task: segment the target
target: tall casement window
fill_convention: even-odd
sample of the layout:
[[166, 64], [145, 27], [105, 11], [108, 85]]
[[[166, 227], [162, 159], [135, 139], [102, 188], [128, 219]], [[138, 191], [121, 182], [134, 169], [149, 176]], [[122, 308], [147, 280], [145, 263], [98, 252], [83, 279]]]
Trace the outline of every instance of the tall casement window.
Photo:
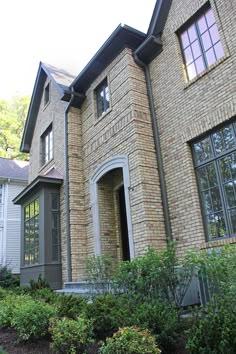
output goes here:
[[98, 118], [109, 109], [110, 105], [110, 99], [108, 86], [107, 79], [104, 79], [101, 84], [97, 87], [95, 91], [96, 93], [97, 113], [97, 116]]
[[52, 125], [49, 126], [49, 127], [41, 137], [42, 149], [42, 166], [53, 158], [53, 134]]
[[58, 262], [60, 258], [60, 224], [59, 215], [60, 217], [59, 210], [59, 194], [57, 193], [51, 193], [51, 223], [52, 247], [52, 252], [51, 256], [52, 258], [52, 262]]
[[218, 60], [224, 56], [224, 51], [221, 43], [219, 34], [212, 9], [208, 7], [201, 15], [197, 17], [195, 21], [181, 33], [180, 34], [180, 41], [185, 64], [188, 80], [191, 80], [201, 73], [207, 68]]
[[29, 204], [28, 205], [24, 207], [24, 265], [31, 265], [39, 263], [39, 198], [37, 198]]
[[50, 97], [50, 84], [48, 83], [45, 88], [44, 91], [44, 106], [45, 106], [49, 103]]
[[216, 131], [197, 142], [193, 144], [193, 152], [202, 205], [206, 232], [207, 236], [207, 240], [212, 240], [236, 235], [236, 123], [232, 123]]

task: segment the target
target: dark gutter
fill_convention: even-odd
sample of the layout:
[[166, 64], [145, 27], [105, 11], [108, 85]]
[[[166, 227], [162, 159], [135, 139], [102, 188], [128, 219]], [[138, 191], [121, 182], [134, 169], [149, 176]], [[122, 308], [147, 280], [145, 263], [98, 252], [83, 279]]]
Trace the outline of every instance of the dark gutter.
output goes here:
[[147, 35], [127, 25], [119, 25], [105, 42], [96, 53], [80, 73], [72, 83], [69, 88], [74, 88], [75, 92], [78, 92], [83, 95], [91, 84], [98, 76], [112, 61], [125, 47], [135, 50], [143, 42]]
[[72, 272], [71, 251], [71, 240], [70, 219], [70, 215], [69, 194], [69, 171], [68, 150], [68, 113], [73, 102], [74, 98], [74, 92], [70, 90], [70, 99], [64, 113], [64, 145], [65, 143], [64, 150], [65, 169], [64, 174], [64, 189], [65, 205], [66, 227], [67, 252], [67, 281], [71, 282], [72, 280]]
[[156, 153], [156, 159], [158, 168], [160, 184], [162, 203], [163, 207], [164, 219], [165, 228], [167, 239], [169, 241], [173, 239], [172, 234], [170, 219], [168, 202], [167, 195], [165, 180], [163, 164], [162, 156], [161, 151], [160, 137], [157, 120], [157, 117], [155, 109], [153, 94], [151, 81], [149, 69], [146, 63], [140, 60], [136, 52], [134, 52], [134, 59], [137, 64], [144, 70], [147, 86], [147, 90], [150, 108], [152, 128], [153, 132], [155, 149]]
[[155, 36], [159, 34], [163, 31], [169, 12], [172, 2], [172, 0], [157, 0], [155, 6], [153, 13], [148, 30], [147, 34], [148, 36], [152, 35], [156, 35]]

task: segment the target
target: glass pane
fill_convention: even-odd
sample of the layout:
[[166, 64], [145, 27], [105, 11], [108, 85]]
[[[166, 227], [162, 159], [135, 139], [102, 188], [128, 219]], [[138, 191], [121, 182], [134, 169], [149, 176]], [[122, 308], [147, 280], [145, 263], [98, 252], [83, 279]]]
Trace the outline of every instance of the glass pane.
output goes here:
[[191, 52], [191, 47], [189, 47], [185, 49], [184, 52], [185, 59], [186, 65], [190, 64], [193, 60], [192, 51]]
[[234, 182], [230, 182], [224, 185], [225, 196], [227, 201], [227, 204], [229, 208], [236, 207], [235, 189], [236, 182], [235, 180]]
[[221, 159], [220, 160], [220, 170], [222, 177], [223, 181], [225, 182], [229, 181], [234, 180], [236, 179], [236, 153], [233, 153]]
[[206, 52], [206, 56], [208, 65], [209, 66], [215, 63], [216, 61], [215, 53], [214, 52], [213, 48], [212, 48]]
[[216, 172], [215, 168], [215, 164], [213, 163], [209, 164], [206, 167], [207, 174], [208, 178], [209, 187], [214, 187], [218, 185], [217, 180]]
[[231, 210], [229, 214], [230, 216], [231, 223], [233, 234], [235, 234], [236, 232], [236, 209], [232, 209], [234, 210]]
[[192, 80], [197, 75], [194, 63], [191, 64], [187, 66], [187, 71], [189, 80]]
[[205, 65], [203, 61], [203, 59], [204, 58], [200, 57], [195, 61], [196, 69], [197, 67], [197, 72], [198, 74], [202, 73], [205, 69]]
[[56, 228], [57, 229], [59, 224], [58, 213], [52, 213], [52, 228]]
[[214, 47], [215, 52], [216, 54], [217, 60], [221, 59], [224, 55], [224, 52], [221, 42], [218, 42]]
[[31, 219], [34, 215], [34, 203], [31, 203], [30, 206], [30, 217]]
[[205, 32], [202, 36], [202, 40], [205, 51], [207, 51], [212, 45], [211, 41], [208, 30], [207, 32]]
[[210, 139], [209, 136], [198, 143], [194, 144], [194, 152], [196, 163], [198, 164], [212, 157], [213, 156]]
[[235, 145], [234, 135], [233, 130], [231, 125], [228, 126], [213, 134], [213, 141], [216, 153], [219, 154], [227, 150], [232, 149]]
[[186, 30], [181, 36], [181, 40], [183, 49], [185, 49], [190, 44], [187, 32]]
[[208, 229], [209, 239], [212, 239], [226, 236], [227, 231], [226, 230], [226, 226], [224, 217], [222, 212], [217, 213], [208, 215], [207, 219], [207, 223]]
[[198, 20], [197, 24], [198, 23], [199, 30], [201, 34], [207, 30], [207, 24], [205, 18], [205, 16], [203, 16]]
[[29, 211], [29, 206], [26, 206], [25, 209], [25, 220], [28, 220], [30, 216]]
[[193, 43], [191, 44], [193, 45], [191, 45], [194, 58], [195, 59], [196, 59], [202, 54], [201, 51], [200, 46], [198, 40], [197, 40]]
[[197, 168], [198, 179], [199, 177], [200, 186], [201, 190], [204, 190], [209, 188], [208, 179], [207, 174], [206, 167], [202, 167], [198, 169]]
[[219, 34], [216, 24], [212, 26], [209, 31], [210, 31], [211, 39], [212, 39], [212, 43], [214, 44], [220, 40]]
[[188, 30], [189, 38], [191, 43], [197, 39], [197, 34], [195, 24], [193, 24]]
[[54, 193], [52, 193], [51, 196], [51, 209], [56, 210], [60, 209], [59, 208], [59, 201], [58, 194]]
[[213, 13], [212, 9], [209, 9], [205, 14], [208, 26], [208, 27], [212, 26], [215, 22], [214, 14]]
[[211, 195], [213, 211], [215, 212], [223, 210], [222, 209], [222, 205], [219, 191], [218, 187], [211, 189]]
[[35, 202], [35, 215], [39, 214], [39, 199], [36, 199]]
[[209, 191], [202, 192], [202, 194], [205, 210], [206, 214], [208, 214], [212, 212], [213, 212], [213, 208], [212, 203], [210, 191], [208, 190]]

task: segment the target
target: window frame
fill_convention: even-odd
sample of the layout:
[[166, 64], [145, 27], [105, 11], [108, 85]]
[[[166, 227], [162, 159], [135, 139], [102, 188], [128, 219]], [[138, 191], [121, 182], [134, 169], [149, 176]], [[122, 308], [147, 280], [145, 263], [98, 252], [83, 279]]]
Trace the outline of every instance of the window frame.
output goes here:
[[44, 90], [44, 109], [50, 102], [50, 82], [48, 82], [45, 87]]
[[[231, 238], [236, 236], [236, 231], [233, 230], [233, 224], [229, 214], [231, 210], [236, 210], [236, 203], [234, 207], [228, 205], [227, 197], [224, 190], [224, 186], [228, 183], [234, 181], [234, 179], [228, 180], [223, 180], [222, 175], [220, 168], [220, 163], [224, 157], [231, 157], [235, 153], [236, 155], [236, 121], [235, 121], [225, 124], [225, 123], [219, 126], [215, 129], [197, 139], [191, 142], [191, 148], [195, 173], [198, 189], [200, 201], [203, 224], [205, 232], [205, 237], [207, 242], [211, 242]], [[225, 236], [214, 237], [210, 237], [208, 230], [208, 224], [207, 219], [208, 215], [218, 213], [215, 211], [211, 211], [211, 213], [207, 214], [206, 207], [203, 196], [203, 192], [208, 191], [214, 187], [218, 188], [220, 198], [220, 202], [222, 205], [222, 211], [217, 212], [223, 214], [226, 232]], [[213, 139], [213, 135], [220, 132], [226, 127], [231, 127], [233, 132], [233, 138], [234, 146], [221, 152], [217, 154]], [[213, 164], [216, 177], [217, 185], [205, 189], [201, 188], [201, 184], [199, 175], [197, 171], [202, 168], [211, 165], [209, 164]], [[199, 163], [196, 162], [196, 154], [194, 150], [194, 145], [195, 145], [205, 140], [205, 139], [209, 139], [212, 151], [212, 156], [206, 159]], [[212, 199], [212, 194], [210, 198]]]
[[[95, 89], [94, 92], [95, 92], [96, 108], [97, 118], [99, 118], [101, 117], [109, 111], [111, 106], [110, 93], [108, 81], [107, 77], [105, 77]], [[102, 101], [102, 110], [99, 106], [99, 102]], [[101, 100], [101, 91], [103, 93], [103, 97]], [[107, 95], [109, 100], [106, 99]]]
[[[23, 213], [24, 219], [23, 224], [23, 263], [24, 267], [27, 266], [32, 266], [40, 263], [40, 208], [40, 199], [38, 196], [23, 207]], [[29, 248], [31, 247], [26, 246], [26, 224], [29, 224], [29, 231], [28, 236], [29, 240], [28, 241], [28, 245], [34, 244], [34, 247]], [[34, 223], [34, 231], [31, 235], [31, 224]], [[32, 216], [31, 215], [31, 211], [30, 213], [31, 207], [33, 204], [34, 212]], [[37, 220], [38, 218], [38, 226], [36, 231], [35, 224], [35, 219]], [[38, 213], [35, 213], [35, 207], [37, 201], [38, 209]], [[30, 260], [26, 261], [26, 257], [28, 253], [29, 259]], [[27, 210], [26, 212], [27, 208], [29, 211], [28, 217], [26, 216]], [[28, 252], [27, 254], [28, 249], [31, 252]], [[32, 255], [32, 260], [31, 258]]]
[[46, 130], [41, 136], [41, 154], [42, 152], [41, 161], [41, 165], [43, 166], [52, 160], [54, 156], [54, 147], [53, 126], [51, 123], [48, 128]]
[[[218, 27], [214, 11], [209, 2], [202, 7], [179, 29], [177, 33], [183, 62], [186, 76], [188, 82], [190, 82], [203, 74], [207, 70], [214, 65], [225, 56], [225, 49], [223, 48], [222, 39], [220, 36]], [[206, 29], [201, 33], [198, 22], [204, 16], [206, 16], [206, 13], [211, 9], [214, 17], [214, 22], [209, 26], [206, 20]], [[215, 25], [219, 36], [219, 40], [213, 43], [212, 38], [210, 31]], [[205, 50], [204, 44], [202, 36], [208, 33], [210, 40], [211, 46]], [[189, 36], [188, 31], [194, 25], [196, 35], [196, 39], [191, 41]], [[215, 59], [213, 63], [208, 63], [207, 54], [211, 49], [213, 50]], [[223, 51], [223, 55], [218, 58], [215, 49], [215, 47], [219, 42]], [[192, 61], [187, 64], [185, 53], [185, 50], [189, 48], [191, 52]], [[192, 47], [193, 43], [197, 43], [200, 51], [199, 55], [195, 57]], [[182, 36], [187, 31], [188, 40], [189, 44], [185, 46], [183, 45]], [[200, 58], [202, 59], [203, 68], [199, 73], [197, 68], [196, 63]], [[191, 78], [187, 69], [193, 64], [194, 66], [195, 74]]]
[[0, 219], [3, 219], [3, 215], [4, 199], [4, 191], [3, 184], [0, 183]]

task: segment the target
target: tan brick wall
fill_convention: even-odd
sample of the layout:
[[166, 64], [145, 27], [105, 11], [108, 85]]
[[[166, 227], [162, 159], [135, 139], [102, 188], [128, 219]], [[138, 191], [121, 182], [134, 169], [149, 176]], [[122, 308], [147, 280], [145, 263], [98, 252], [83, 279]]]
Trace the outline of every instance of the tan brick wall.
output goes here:
[[236, 7], [234, 1], [216, 0], [210, 2], [215, 16], [225, 53], [225, 57], [190, 84], [186, 83], [180, 47], [176, 31], [207, 1], [201, 0], [173, 0], [171, 8], [162, 37], [163, 43], [163, 51], [150, 65], [155, 104], [160, 135], [171, 220], [174, 240], [176, 240], [178, 252], [181, 256], [189, 248], [203, 244], [205, 239], [195, 175], [189, 142], [193, 139], [210, 130], [226, 120], [233, 118], [236, 114], [236, 72], [235, 68], [236, 58]]
[[[70, 195], [71, 206], [71, 214], [75, 220], [81, 220], [81, 224], [77, 230], [71, 230], [73, 260], [73, 281], [83, 277], [85, 256], [94, 254], [94, 238], [91, 207], [90, 180], [95, 170], [100, 164], [113, 157], [120, 155], [128, 155], [130, 179], [131, 183], [130, 190], [131, 213], [135, 253], [136, 256], [142, 254], [148, 245], [152, 245], [161, 248], [166, 244], [161, 197], [159, 186], [159, 180], [154, 147], [146, 85], [143, 71], [135, 64], [130, 49], [124, 49], [107, 68], [92, 84], [86, 93], [86, 99], [81, 108], [81, 117], [79, 110], [69, 119], [70, 129], [69, 141], [75, 138], [75, 144], [72, 143], [74, 150], [79, 144], [78, 156], [74, 156], [72, 165], [75, 170], [73, 174], [70, 166], [70, 187], [77, 183], [78, 179], [84, 179], [79, 185], [73, 203]], [[109, 111], [100, 118], [96, 118], [96, 106], [94, 91], [98, 85], [106, 76], [108, 81], [111, 99], [111, 106]], [[118, 230], [116, 225], [114, 230], [110, 230], [109, 236], [111, 243], [118, 237]], [[112, 197], [112, 188], [110, 188], [110, 207], [114, 209], [114, 193]], [[107, 219], [102, 213], [106, 212], [106, 208], [100, 208], [100, 220]], [[74, 207], [76, 200], [80, 207]], [[84, 207], [83, 204], [83, 192], [84, 194]], [[109, 184], [105, 185], [109, 190]], [[77, 127], [79, 131], [76, 135]], [[118, 223], [114, 220], [114, 225]], [[102, 222], [102, 227], [106, 226]], [[81, 198], [77, 199], [80, 194]]]

